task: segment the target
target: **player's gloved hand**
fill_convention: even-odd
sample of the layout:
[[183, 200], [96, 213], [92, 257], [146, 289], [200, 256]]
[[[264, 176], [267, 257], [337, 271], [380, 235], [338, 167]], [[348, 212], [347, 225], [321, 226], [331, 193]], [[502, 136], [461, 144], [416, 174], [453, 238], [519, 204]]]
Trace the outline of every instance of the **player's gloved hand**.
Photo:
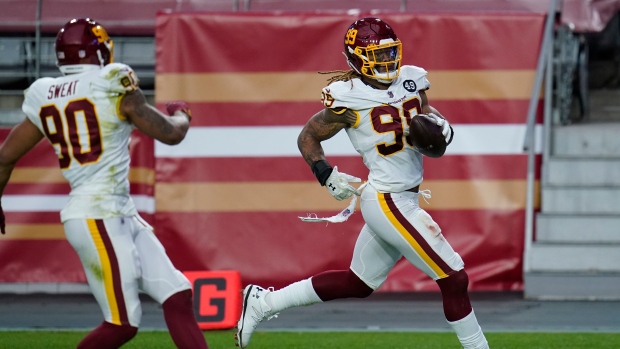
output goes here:
[[0, 205], [0, 232], [3, 234], [5, 234], [5, 217], [2, 209], [1, 202]]
[[344, 173], [337, 172], [339, 167], [335, 166], [332, 171], [330, 175], [326, 180], [325, 185], [328, 190], [332, 196], [338, 200], [342, 200], [346, 199], [350, 197], [354, 194], [359, 196], [360, 192], [355, 188], [348, 183], [351, 182], [361, 182], [360, 178]]
[[191, 121], [192, 116], [191, 115], [191, 111], [189, 105], [184, 101], [169, 101], [171, 102], [166, 102], [166, 107], [167, 111], [170, 116], [174, 115], [176, 111], [180, 111], [179, 110], [183, 112], [187, 115], [189, 120]]
[[445, 138], [446, 144], [450, 144], [453, 138], [453, 130], [448, 121], [445, 119], [433, 113], [428, 113], [430, 114], [426, 114], [431, 118], [434, 119], [437, 125], [441, 127], [442, 127], [442, 134]]

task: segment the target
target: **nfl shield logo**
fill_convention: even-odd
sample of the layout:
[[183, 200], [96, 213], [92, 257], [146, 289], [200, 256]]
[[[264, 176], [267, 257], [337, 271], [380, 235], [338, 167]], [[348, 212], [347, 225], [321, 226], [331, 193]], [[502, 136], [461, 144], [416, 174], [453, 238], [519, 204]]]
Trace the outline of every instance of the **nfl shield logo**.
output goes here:
[[389, 98], [393, 98], [394, 96], [392, 91], [387, 91]]

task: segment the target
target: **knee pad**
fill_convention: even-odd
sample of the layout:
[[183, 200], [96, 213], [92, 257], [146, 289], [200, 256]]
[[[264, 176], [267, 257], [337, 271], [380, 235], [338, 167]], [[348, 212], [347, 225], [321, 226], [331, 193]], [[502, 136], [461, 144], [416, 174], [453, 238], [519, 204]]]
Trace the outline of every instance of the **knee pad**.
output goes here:
[[467, 274], [463, 268], [461, 270], [448, 276], [447, 278], [437, 280], [437, 283], [443, 295], [462, 295], [467, 293], [469, 283], [469, 279]]
[[163, 302], [162, 306], [164, 310], [171, 309], [179, 309], [192, 308], [193, 300], [193, 295], [192, 290], [184, 290], [174, 294], [167, 299]]
[[104, 321], [103, 325], [105, 328], [107, 333], [112, 336], [117, 338], [118, 340], [123, 342], [123, 343], [127, 342], [136, 336], [139, 328], [128, 325], [115, 325]]

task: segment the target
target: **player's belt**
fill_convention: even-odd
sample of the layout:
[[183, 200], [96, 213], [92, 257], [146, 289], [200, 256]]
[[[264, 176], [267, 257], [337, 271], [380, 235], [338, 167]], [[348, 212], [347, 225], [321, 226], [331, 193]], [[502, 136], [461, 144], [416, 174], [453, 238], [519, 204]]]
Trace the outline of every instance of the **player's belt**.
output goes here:
[[418, 193], [419, 189], [419, 184], [418, 186], [405, 190], [406, 191], [411, 192]]

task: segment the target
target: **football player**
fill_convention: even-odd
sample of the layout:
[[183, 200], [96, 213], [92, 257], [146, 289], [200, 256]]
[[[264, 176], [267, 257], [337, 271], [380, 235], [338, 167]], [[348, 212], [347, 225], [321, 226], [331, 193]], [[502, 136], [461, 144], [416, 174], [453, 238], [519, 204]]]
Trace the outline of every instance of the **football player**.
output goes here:
[[[0, 195], [4, 189], [16, 162], [42, 139], [46, 139], [55, 150], [62, 173], [71, 186], [70, 199], [60, 214], [67, 239], [80, 258], [90, 288], [103, 313], [104, 321], [81, 341], [77, 347], [81, 349], [105, 349], [118, 348], [133, 338], [137, 333], [142, 313], [138, 291], [143, 291], [162, 305], [165, 319], [174, 342], [180, 348], [208, 348], [203, 334], [196, 322], [193, 310], [193, 297], [190, 282], [171, 262], [149, 224], [140, 217], [129, 193], [130, 134], [134, 128], [157, 140], [170, 145], [177, 144], [183, 140], [189, 127], [191, 116], [190, 107], [183, 101], [168, 102], [166, 115], [147, 103], [135, 72], [127, 65], [113, 62], [113, 43], [104, 28], [93, 19], [82, 18], [69, 21], [57, 34], [55, 48], [58, 66], [63, 76], [56, 78], [39, 78], [26, 91], [22, 108], [27, 117], [12, 130], [0, 149]], [[1, 232], [5, 234], [4, 215], [0, 213]]]
[[[256, 327], [261, 322], [288, 308], [350, 297], [366, 298], [384, 283], [389, 272], [402, 256], [435, 281], [441, 290], [445, 317], [464, 348], [490, 348], [472, 309], [468, 293], [468, 278], [463, 261], [442, 235], [440, 227], [425, 210], [418, 206], [419, 196], [429, 197], [428, 191], [418, 191], [423, 178], [423, 155], [412, 146], [407, 136], [411, 117], [421, 113], [430, 115], [440, 127], [447, 144], [452, 141], [453, 133], [451, 126], [436, 109], [430, 106], [425, 91], [430, 88], [426, 70], [419, 67], [408, 65], [401, 66], [402, 46], [391, 26], [379, 18], [363, 18], [353, 23], [348, 29], [344, 38], [345, 55], [351, 70], [331, 72], [336, 73], [322, 91], [322, 101], [325, 108], [310, 118], [298, 137], [299, 150], [321, 184], [338, 200], [361, 194], [361, 209], [365, 223], [357, 239], [349, 269], [326, 271], [292, 284], [277, 291], [250, 284], [244, 290], [243, 305], [236, 336], [238, 346], [246, 348]], [[326, 161], [321, 143], [344, 129], [369, 170], [368, 183], [362, 193], [348, 182], [359, 182], [360, 179], [343, 173]]]

